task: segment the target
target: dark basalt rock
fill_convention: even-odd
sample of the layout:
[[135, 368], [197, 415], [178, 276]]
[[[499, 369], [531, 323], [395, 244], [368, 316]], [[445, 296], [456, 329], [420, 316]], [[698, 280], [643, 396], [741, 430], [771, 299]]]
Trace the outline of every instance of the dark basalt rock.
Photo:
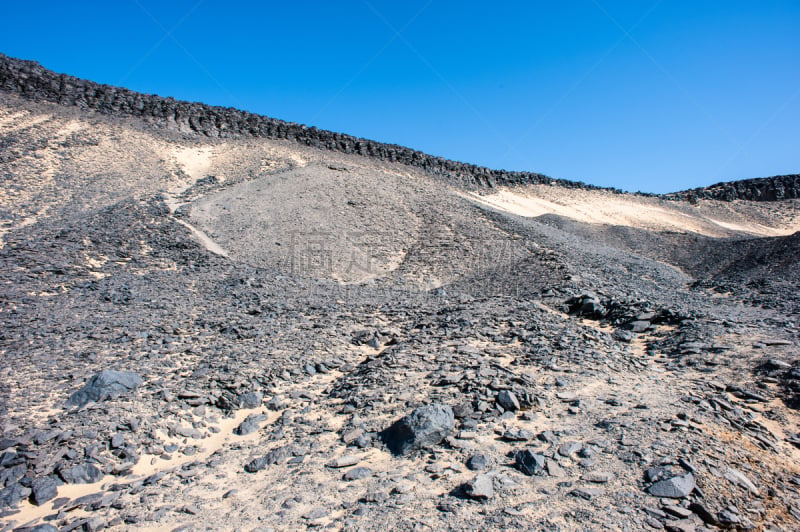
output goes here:
[[433, 404], [418, 408], [409, 415], [399, 420], [381, 434], [382, 439], [393, 454], [398, 455], [404, 455], [415, 450], [431, 447], [442, 441], [454, 428], [454, 416], [452, 410], [448, 405]]
[[60, 470], [59, 475], [66, 483], [73, 484], [87, 484], [94, 483], [102, 479], [103, 475], [101, 471], [92, 464], [87, 463], [84, 464]]
[[671, 478], [659, 481], [648, 488], [648, 492], [652, 495], [659, 497], [670, 498], [682, 498], [687, 496], [695, 489], [696, 485], [695, 478], [690, 472], [684, 475], [675, 476]]
[[72, 406], [83, 406], [90, 401], [98, 402], [117, 397], [134, 389], [142, 384], [142, 380], [136, 373], [111, 370], [104, 370], [94, 376], [79, 390], [71, 395], [67, 403]]

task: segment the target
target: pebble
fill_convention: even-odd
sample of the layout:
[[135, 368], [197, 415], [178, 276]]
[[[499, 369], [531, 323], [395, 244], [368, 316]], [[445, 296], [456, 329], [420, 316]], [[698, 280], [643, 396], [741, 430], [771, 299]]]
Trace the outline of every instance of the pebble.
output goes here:
[[352, 481], [367, 478], [373, 476], [373, 470], [367, 467], [356, 467], [346, 472], [343, 476], [343, 480], [348, 481]]

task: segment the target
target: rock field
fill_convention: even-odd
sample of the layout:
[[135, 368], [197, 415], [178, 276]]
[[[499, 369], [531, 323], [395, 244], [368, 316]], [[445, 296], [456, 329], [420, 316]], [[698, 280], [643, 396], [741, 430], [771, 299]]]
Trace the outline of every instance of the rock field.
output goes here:
[[[311, 528], [358, 530], [800, 530], [800, 190], [797, 175], [733, 183], [659, 197], [628, 194], [527, 174], [497, 172], [366, 141], [281, 121], [99, 86], [0, 55], [0, 531], [138, 530], [293, 530]], [[594, 209], [609, 217], [606, 223], [585, 216]]]

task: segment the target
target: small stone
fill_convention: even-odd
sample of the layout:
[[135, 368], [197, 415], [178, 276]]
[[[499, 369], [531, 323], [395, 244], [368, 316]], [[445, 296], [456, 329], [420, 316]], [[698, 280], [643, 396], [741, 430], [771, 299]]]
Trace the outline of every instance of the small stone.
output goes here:
[[664, 524], [665, 529], [670, 532], [696, 532], [696, 526], [694, 522], [690, 520], [686, 519], [682, 519], [675, 521], [666, 521]]
[[609, 472], [595, 471], [589, 471], [591, 472], [584, 473], [581, 478], [586, 481], [596, 483], [606, 483], [614, 479], [614, 474]]
[[690, 510], [679, 506], [671, 505], [665, 505], [661, 507], [666, 513], [671, 515], [680, 519], [687, 519], [694, 513]]
[[479, 474], [470, 481], [464, 486], [464, 490], [467, 496], [476, 500], [486, 500], [491, 499], [494, 495], [493, 479], [488, 474]]
[[473, 471], [479, 471], [487, 468], [489, 463], [489, 457], [484, 454], [477, 454], [472, 456], [467, 460], [466, 464], [467, 468]]
[[515, 467], [523, 473], [530, 476], [535, 475], [541, 475], [544, 473], [545, 463], [545, 457], [528, 449], [524, 449], [515, 453]]
[[586, 500], [590, 500], [594, 497], [602, 494], [602, 490], [595, 488], [577, 488], [570, 492], [570, 495], [582, 498]]
[[657, 497], [676, 498], [682, 498], [687, 496], [695, 489], [696, 485], [694, 476], [690, 473], [677, 476], [664, 480], [659, 481], [649, 487], [648, 492], [652, 495]]
[[27, 528], [28, 532], [58, 532], [58, 528], [48, 523], [43, 523], [28, 529]]
[[261, 422], [267, 419], [267, 416], [260, 414], [249, 414], [241, 424], [234, 429], [234, 434], [241, 436], [250, 434], [259, 430]]
[[256, 391], [254, 392], [249, 392], [239, 395], [238, 400], [238, 404], [241, 409], [254, 409], [259, 407], [262, 403], [263, 399], [263, 393]]
[[98, 402], [114, 398], [130, 391], [136, 388], [142, 384], [142, 379], [137, 374], [130, 372], [110, 370], [105, 370], [93, 376], [80, 390], [73, 393], [69, 398], [67, 403], [72, 406], [83, 406], [90, 401]]
[[375, 490], [367, 492], [361, 501], [369, 503], [377, 503], [379, 504], [385, 502], [389, 498], [388, 494], [382, 491]]
[[349, 467], [357, 464], [361, 461], [361, 457], [353, 455], [344, 455], [346, 456], [339, 457], [327, 463], [326, 466], [330, 468], [340, 468]]
[[513, 442], [518, 441], [527, 441], [531, 440], [535, 436], [532, 432], [525, 429], [511, 429], [506, 431], [505, 431], [502, 437], [504, 440]]
[[564, 457], [569, 457], [580, 450], [582, 446], [579, 442], [568, 442], [561, 445], [558, 450], [558, 454]]
[[367, 478], [373, 475], [373, 471], [367, 467], [357, 467], [350, 470], [343, 475], [343, 480], [348, 481], [352, 481]]
[[565, 476], [563, 469], [559, 465], [557, 461], [552, 459], [546, 459], [546, 468], [549, 476], [557, 478], [561, 478]]
[[497, 398], [498, 403], [504, 410], [514, 412], [518, 411], [520, 408], [520, 404], [516, 396], [513, 392], [507, 390], [503, 390], [498, 393]]
[[319, 519], [328, 515], [328, 511], [324, 508], [319, 507], [311, 510], [302, 515], [303, 518], [307, 520], [314, 520]]
[[27, 498], [31, 494], [31, 490], [16, 482], [0, 490], [0, 509], [16, 507], [19, 503]]
[[724, 474], [725, 478], [735, 485], [739, 486], [750, 491], [753, 495], [759, 495], [759, 490], [754, 484], [745, 474], [738, 470], [733, 468], [728, 468]]
[[349, 445], [355, 441], [359, 438], [364, 435], [364, 430], [360, 428], [356, 428], [345, 432], [342, 436], [342, 442]]
[[289, 446], [284, 446], [268, 452], [267, 454], [260, 458], [254, 459], [244, 466], [245, 471], [249, 473], [254, 473], [264, 469], [265, 468], [270, 465], [276, 464], [286, 459], [291, 453]]
[[721, 511], [717, 513], [717, 519], [718, 523], [725, 527], [729, 527], [731, 526], [740, 524], [742, 521], [741, 517], [735, 513], [731, 511], [726, 509]]

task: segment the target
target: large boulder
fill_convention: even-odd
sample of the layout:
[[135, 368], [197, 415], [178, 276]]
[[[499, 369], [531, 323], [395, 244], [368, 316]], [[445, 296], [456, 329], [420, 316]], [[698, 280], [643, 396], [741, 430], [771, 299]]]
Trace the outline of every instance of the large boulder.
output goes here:
[[381, 437], [391, 452], [396, 455], [404, 455], [413, 451], [431, 447], [441, 442], [454, 429], [454, 415], [452, 409], [448, 406], [437, 404], [432, 404], [415, 409], [410, 415], [405, 416], [381, 433]]
[[130, 391], [136, 388], [142, 384], [142, 379], [137, 374], [130, 372], [110, 370], [104, 370], [94, 376], [79, 390], [71, 394], [67, 402], [69, 405], [81, 407], [91, 401], [98, 402], [117, 397]]

